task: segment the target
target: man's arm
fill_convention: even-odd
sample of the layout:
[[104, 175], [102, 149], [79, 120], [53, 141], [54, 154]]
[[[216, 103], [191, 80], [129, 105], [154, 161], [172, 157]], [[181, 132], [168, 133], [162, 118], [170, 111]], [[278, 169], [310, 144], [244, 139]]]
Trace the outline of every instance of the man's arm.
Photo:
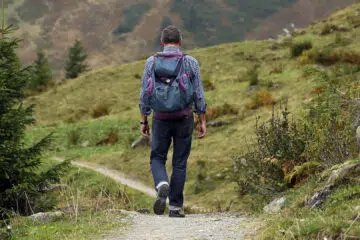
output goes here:
[[141, 134], [147, 138], [150, 134], [148, 122], [148, 117], [151, 113], [151, 109], [147, 102], [144, 100], [144, 96], [146, 93], [146, 83], [150, 77], [151, 75], [151, 70], [153, 62], [153, 58], [149, 58], [146, 63], [145, 65], [145, 69], [143, 74], [142, 83], [140, 94], [140, 102], [139, 106], [141, 115], [141, 122], [140, 120], [141, 128]]
[[207, 109], [205, 98], [202, 81], [201, 79], [200, 68], [199, 64], [194, 58], [191, 65], [193, 73], [193, 83], [195, 94], [195, 106], [196, 112], [199, 116], [199, 120], [200, 124], [199, 129], [199, 138], [204, 138], [206, 135], [206, 107]]

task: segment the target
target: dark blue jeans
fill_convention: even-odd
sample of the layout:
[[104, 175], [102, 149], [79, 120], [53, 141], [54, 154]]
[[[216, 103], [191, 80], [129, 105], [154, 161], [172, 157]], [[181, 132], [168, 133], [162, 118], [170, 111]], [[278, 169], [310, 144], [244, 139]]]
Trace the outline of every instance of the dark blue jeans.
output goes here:
[[169, 182], [168, 176], [166, 170], [166, 163], [168, 151], [172, 140], [173, 142], [172, 177], [171, 175], [170, 186], [169, 201], [171, 206], [179, 207], [183, 206], [184, 197], [183, 194], [186, 177], [187, 160], [190, 154], [192, 138], [192, 134], [194, 129], [194, 119], [192, 114], [181, 119], [173, 120], [161, 120], [153, 119], [152, 128], [152, 140], [151, 163], [151, 168], [155, 184], [156, 187], [161, 181]]

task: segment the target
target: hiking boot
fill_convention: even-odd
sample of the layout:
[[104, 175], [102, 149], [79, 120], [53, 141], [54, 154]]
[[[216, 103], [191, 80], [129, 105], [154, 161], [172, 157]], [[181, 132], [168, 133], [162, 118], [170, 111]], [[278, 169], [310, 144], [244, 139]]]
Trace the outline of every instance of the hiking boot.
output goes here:
[[169, 192], [169, 185], [167, 184], [163, 184], [158, 188], [157, 197], [153, 207], [154, 212], [156, 215], [160, 215], [164, 214], [166, 207], [166, 202]]
[[183, 210], [170, 210], [169, 213], [169, 217], [174, 218], [185, 218], [185, 215]]

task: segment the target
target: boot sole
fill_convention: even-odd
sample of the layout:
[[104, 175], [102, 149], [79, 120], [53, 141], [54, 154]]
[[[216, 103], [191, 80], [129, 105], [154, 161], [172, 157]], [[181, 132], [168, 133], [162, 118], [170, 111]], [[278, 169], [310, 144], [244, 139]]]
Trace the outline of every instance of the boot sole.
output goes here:
[[153, 209], [155, 214], [158, 215], [163, 215], [165, 211], [166, 207], [166, 200], [168, 196], [169, 192], [169, 187], [168, 185], [164, 185], [160, 187], [158, 191], [158, 196], [154, 204]]

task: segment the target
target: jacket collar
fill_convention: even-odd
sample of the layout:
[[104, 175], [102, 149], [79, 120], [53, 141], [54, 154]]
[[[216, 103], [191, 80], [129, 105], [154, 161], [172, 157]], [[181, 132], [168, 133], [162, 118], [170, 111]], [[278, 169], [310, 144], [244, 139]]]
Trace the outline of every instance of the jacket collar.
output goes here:
[[167, 53], [172, 52], [180, 52], [180, 49], [178, 47], [172, 46], [167, 46], [169, 47], [165, 47], [163, 51], [163, 52]]

